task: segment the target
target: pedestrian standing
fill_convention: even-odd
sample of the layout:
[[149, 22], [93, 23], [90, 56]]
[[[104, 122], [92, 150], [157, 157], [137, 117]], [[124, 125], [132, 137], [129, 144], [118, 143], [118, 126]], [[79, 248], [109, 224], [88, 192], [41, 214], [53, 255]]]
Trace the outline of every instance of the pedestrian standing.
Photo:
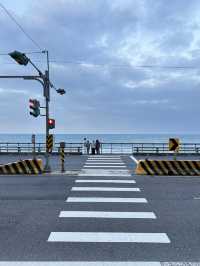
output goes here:
[[89, 155], [90, 149], [90, 141], [88, 139], [86, 143], [87, 155]]
[[96, 144], [94, 140], [93, 140], [91, 145], [92, 155], [95, 155]]
[[83, 146], [84, 154], [88, 153], [87, 152], [87, 147], [86, 146], [87, 140], [88, 139], [84, 138]]
[[96, 149], [96, 153], [99, 154], [100, 154], [100, 142], [97, 138], [95, 147]]

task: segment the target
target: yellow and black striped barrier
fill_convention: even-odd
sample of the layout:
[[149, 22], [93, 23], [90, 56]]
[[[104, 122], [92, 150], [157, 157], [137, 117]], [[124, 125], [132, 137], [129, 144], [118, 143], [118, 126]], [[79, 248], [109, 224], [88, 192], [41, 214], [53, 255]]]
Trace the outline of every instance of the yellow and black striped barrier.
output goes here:
[[61, 166], [61, 172], [65, 172], [65, 142], [60, 142], [60, 152]]
[[51, 153], [53, 149], [53, 134], [49, 134], [47, 137], [46, 142], [46, 146], [49, 153]]
[[139, 175], [160, 175], [175, 176], [179, 175], [184, 176], [200, 176], [200, 161], [192, 160], [151, 160], [145, 159], [147, 160], [139, 160], [136, 168], [135, 173]]
[[40, 159], [26, 159], [28, 160], [23, 160], [15, 162], [2, 165], [0, 165], [0, 174], [16, 174], [42, 174], [43, 170], [42, 160]]

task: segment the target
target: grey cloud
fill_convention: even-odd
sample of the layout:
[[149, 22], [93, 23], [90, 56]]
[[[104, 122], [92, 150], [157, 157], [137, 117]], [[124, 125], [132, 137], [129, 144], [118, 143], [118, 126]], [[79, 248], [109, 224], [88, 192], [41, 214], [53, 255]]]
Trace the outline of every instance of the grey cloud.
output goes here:
[[[61, 97], [52, 90], [51, 105], [51, 115], [56, 118], [57, 132], [88, 131], [102, 130], [116, 131], [120, 130], [135, 131], [173, 131], [197, 129], [194, 120], [194, 113], [198, 111], [199, 101], [199, 87], [198, 70], [148, 69], [131, 67], [131, 64], [180, 65], [199, 65], [198, 39], [194, 32], [197, 28], [196, 15], [200, 9], [200, 3], [195, 0], [189, 2], [184, 0], [168, 1], [155, 0], [129, 1], [88, 0], [80, 1], [64, 0], [54, 1], [46, 0], [32, 2], [26, 14], [15, 14], [17, 19], [41, 46], [49, 49], [51, 59], [57, 61], [51, 64], [51, 79], [56, 85], [67, 89], [66, 95]], [[16, 112], [16, 119], [21, 119], [23, 130], [31, 132], [35, 128], [43, 128], [42, 119], [31, 119], [28, 115], [28, 96], [42, 95], [41, 86], [35, 82], [31, 82], [20, 80], [5, 81], [1, 80], [0, 88], [10, 91], [8, 95], [0, 92], [1, 104], [7, 105], [7, 112], [3, 112], [0, 117], [0, 121], [4, 122], [4, 131], [18, 127], [17, 122], [11, 123], [4, 119], [6, 115], [12, 118], [12, 113]], [[0, 19], [1, 26], [0, 33], [2, 41], [1, 46], [1, 51], [16, 50], [36, 50], [33, 45], [4, 14]], [[1, 73], [33, 73], [32, 68], [6, 64], [2, 68]], [[42, 69], [45, 69], [45, 57], [30, 55]], [[9, 58], [2, 58], [0, 62], [11, 62]], [[95, 63], [105, 64], [108, 66], [94, 66]], [[26, 91], [27, 95], [16, 93], [17, 89], [20, 92]], [[73, 61], [74, 64], [61, 63], [64, 61]], [[75, 64], [81, 60], [82, 65]], [[190, 47], [195, 43], [194, 50]], [[37, 62], [42, 58], [43, 62]], [[28, 125], [27, 129], [24, 125]]]

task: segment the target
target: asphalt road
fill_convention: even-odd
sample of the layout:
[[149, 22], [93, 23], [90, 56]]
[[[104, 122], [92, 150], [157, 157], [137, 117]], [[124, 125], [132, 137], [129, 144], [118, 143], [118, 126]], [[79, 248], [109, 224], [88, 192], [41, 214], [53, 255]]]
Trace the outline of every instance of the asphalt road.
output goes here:
[[[88, 160], [87, 156], [69, 156], [67, 163], [68, 169], [81, 170], [79, 175], [71, 176], [53, 174], [42, 176], [0, 176], [0, 261], [76, 261], [83, 262], [96, 261], [103, 265], [103, 261], [109, 261], [109, 266], [115, 265], [111, 262], [120, 262], [116, 265], [132, 265], [136, 261], [142, 261], [142, 265], [155, 265], [149, 262], [187, 261], [200, 261], [200, 177], [160, 177], [134, 176], [135, 163], [128, 156], [116, 157], [111, 160], [104, 157], [103, 161], [93, 158]], [[146, 202], [123, 202], [123, 200], [138, 199], [146, 199]], [[131, 215], [141, 215], [141, 212], [148, 217], [140, 218], [126, 218]], [[58, 217], [61, 213], [69, 217]], [[140, 191], [130, 191], [137, 187]], [[89, 197], [94, 202], [87, 202]], [[100, 218], [99, 215], [104, 215], [108, 217]], [[129, 261], [132, 264], [121, 264]], [[154, 218], [149, 218], [150, 213]], [[1, 265], [8, 266], [5, 262]], [[134, 179], [136, 183], [131, 183]], [[116, 202], [111, 202], [114, 198]], [[113, 219], [113, 215], [118, 216]]]

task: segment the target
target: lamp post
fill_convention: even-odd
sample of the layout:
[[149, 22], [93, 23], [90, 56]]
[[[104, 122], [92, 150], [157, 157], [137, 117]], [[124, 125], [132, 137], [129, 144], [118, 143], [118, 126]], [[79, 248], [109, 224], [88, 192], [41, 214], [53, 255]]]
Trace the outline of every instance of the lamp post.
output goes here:
[[[34, 78], [32, 77], [34, 76], [23, 76], [23, 78], [28, 80], [33, 79], [38, 80], [43, 86], [43, 94], [45, 98], [45, 102], [46, 106], [45, 105], [46, 113], [46, 141], [49, 135], [49, 112], [50, 92], [50, 87], [53, 88], [61, 95], [65, 94], [65, 90], [63, 89], [56, 89], [52, 83], [50, 82], [49, 75], [49, 54], [47, 50], [43, 51], [43, 52], [47, 54], [47, 69], [44, 75], [42, 72], [25, 54], [18, 51], [15, 51], [8, 54], [19, 64], [25, 66], [29, 63], [36, 69], [39, 75], [38, 77]], [[44, 170], [46, 172], [51, 172], [51, 169], [49, 159], [50, 154], [46, 144], [46, 148], [45, 157], [46, 158]], [[15, 76], [15, 78], [19, 77], [21, 76]]]

